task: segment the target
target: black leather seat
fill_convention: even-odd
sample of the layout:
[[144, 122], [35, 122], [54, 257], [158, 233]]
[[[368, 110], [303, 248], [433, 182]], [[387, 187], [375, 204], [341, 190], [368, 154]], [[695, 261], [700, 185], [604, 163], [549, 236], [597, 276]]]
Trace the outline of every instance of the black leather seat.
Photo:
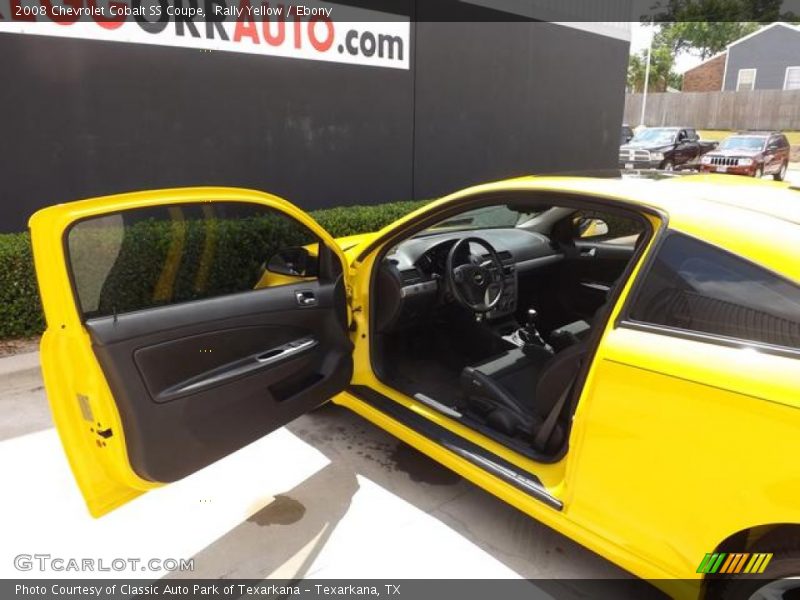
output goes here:
[[[521, 432], [535, 437], [548, 415], [568, 386], [572, 385], [588, 348], [588, 344], [582, 340], [552, 355], [542, 348], [534, 347], [525, 352], [517, 348], [478, 364], [466, 367], [461, 374], [461, 383], [468, 407], [482, 415], [490, 426], [511, 436]], [[555, 452], [565, 440], [566, 422], [562, 415], [557, 422], [542, 451]]]
[[549, 342], [557, 351], [579, 343], [587, 339], [591, 331], [591, 324], [583, 320], [579, 320], [560, 327], [550, 332], [548, 339]]

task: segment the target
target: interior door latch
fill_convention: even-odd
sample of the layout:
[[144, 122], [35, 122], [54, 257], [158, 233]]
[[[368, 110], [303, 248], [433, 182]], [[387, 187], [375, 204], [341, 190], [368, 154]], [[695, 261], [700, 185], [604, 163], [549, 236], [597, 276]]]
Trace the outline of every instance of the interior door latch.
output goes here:
[[299, 290], [295, 292], [296, 301], [299, 305], [304, 307], [313, 306], [317, 305], [317, 300], [313, 292], [309, 290]]

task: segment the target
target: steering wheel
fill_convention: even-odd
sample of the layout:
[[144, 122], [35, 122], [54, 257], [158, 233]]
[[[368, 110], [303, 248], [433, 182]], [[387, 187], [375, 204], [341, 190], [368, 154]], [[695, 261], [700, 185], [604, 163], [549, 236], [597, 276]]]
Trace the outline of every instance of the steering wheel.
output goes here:
[[[494, 248], [485, 240], [475, 237], [464, 237], [454, 244], [447, 255], [446, 264], [446, 275], [449, 287], [458, 302], [472, 311], [481, 313], [490, 311], [497, 305], [503, 294], [505, 287], [505, 279], [503, 275], [503, 265]], [[478, 245], [488, 252], [489, 258], [470, 253], [470, 244]]]

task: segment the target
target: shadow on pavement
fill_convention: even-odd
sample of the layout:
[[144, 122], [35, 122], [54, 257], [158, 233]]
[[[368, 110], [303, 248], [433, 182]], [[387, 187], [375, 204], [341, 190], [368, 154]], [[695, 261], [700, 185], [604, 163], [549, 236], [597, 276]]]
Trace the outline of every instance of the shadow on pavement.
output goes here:
[[[289, 424], [289, 431], [321, 452], [330, 460], [330, 464], [294, 488], [284, 492], [247, 520], [195, 555], [196, 570], [189, 575], [194, 578], [265, 578], [298, 579], [309, 575], [313, 564], [338, 524], [348, 511], [359, 486], [357, 477], [366, 478], [440, 521], [523, 578], [548, 580], [536, 585], [558, 598], [666, 598], [646, 581], [639, 580], [588, 550], [494, 497], [349, 411], [333, 405], [328, 405]], [[459, 556], [449, 556], [442, 560], [457, 561]], [[211, 567], [213, 571], [203, 572], [203, 565]]]

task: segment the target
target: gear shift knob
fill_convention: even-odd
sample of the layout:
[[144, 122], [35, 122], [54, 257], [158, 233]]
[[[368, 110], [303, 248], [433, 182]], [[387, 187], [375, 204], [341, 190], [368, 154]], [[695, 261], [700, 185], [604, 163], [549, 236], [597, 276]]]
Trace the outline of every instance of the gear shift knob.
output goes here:
[[552, 354], [553, 351], [549, 344], [546, 343], [537, 329], [536, 322], [538, 318], [538, 314], [537, 310], [533, 308], [529, 308], [526, 315], [527, 321], [525, 325], [519, 331], [518, 335], [523, 343], [523, 348], [530, 348], [536, 346], [544, 349]]

